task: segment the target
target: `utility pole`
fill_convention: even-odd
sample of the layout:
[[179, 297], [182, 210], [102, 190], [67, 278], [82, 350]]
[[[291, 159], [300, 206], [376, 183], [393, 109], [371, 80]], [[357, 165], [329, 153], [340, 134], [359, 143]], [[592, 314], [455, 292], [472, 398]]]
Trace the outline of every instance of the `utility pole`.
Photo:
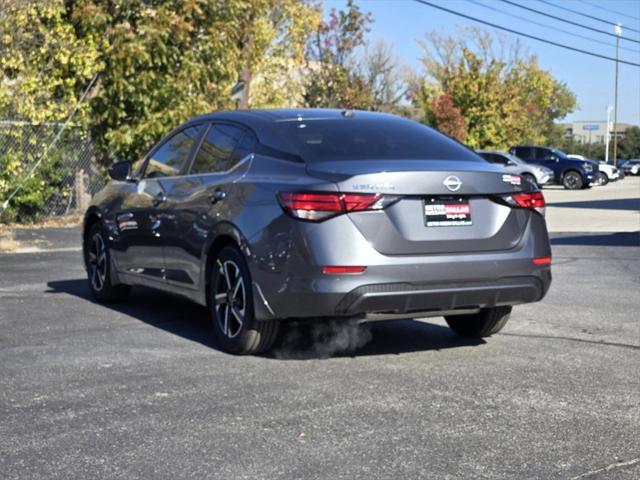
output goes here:
[[619, 40], [622, 33], [622, 27], [619, 23], [615, 25], [616, 43], [616, 56], [615, 79], [614, 107], [613, 141], [613, 165], [617, 167], [617, 124], [618, 102], [618, 86], [619, 56]]
[[610, 142], [611, 124], [610, 120], [611, 112], [613, 108], [611, 105], [608, 105], [606, 109], [606, 123], [605, 146], [605, 163], [609, 163], [609, 146]]

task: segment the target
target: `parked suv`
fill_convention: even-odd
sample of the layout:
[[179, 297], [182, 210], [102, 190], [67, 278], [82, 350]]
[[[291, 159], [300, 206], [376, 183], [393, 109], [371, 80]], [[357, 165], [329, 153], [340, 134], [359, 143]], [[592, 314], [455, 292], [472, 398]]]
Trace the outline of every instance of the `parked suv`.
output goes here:
[[509, 153], [518, 157], [526, 162], [545, 166], [554, 171], [554, 183], [562, 185], [567, 189], [574, 190], [584, 188], [588, 188], [598, 172], [598, 166], [596, 162], [588, 160], [583, 160], [571, 159], [564, 152], [552, 148], [536, 146], [515, 146], [510, 149]]

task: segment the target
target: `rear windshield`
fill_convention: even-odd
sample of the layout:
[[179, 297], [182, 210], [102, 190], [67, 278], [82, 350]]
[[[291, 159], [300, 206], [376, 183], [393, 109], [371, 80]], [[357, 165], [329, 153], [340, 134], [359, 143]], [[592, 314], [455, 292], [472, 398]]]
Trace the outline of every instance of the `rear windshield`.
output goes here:
[[454, 140], [428, 127], [413, 121], [392, 118], [362, 119], [320, 119], [305, 121], [291, 121], [276, 123], [275, 129], [282, 138], [289, 143], [291, 153], [298, 155], [310, 163], [324, 161], [415, 159], [420, 160], [450, 160], [480, 162], [486, 161], [466, 147]]

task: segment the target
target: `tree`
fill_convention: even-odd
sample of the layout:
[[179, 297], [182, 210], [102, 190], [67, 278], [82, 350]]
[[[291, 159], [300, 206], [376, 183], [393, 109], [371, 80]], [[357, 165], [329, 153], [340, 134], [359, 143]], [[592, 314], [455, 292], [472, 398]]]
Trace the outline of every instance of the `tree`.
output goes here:
[[622, 159], [640, 158], [640, 127], [634, 126], [626, 130], [624, 138], [618, 142], [618, 156]]
[[467, 126], [459, 108], [454, 105], [453, 100], [450, 94], [446, 92], [438, 96], [434, 96], [431, 101], [430, 110], [433, 121], [441, 132], [454, 138], [461, 142], [465, 141], [467, 134]]
[[[305, 46], [311, 33], [317, 29], [321, 18], [320, 8], [307, 0], [234, 0], [238, 10], [239, 25], [240, 79], [244, 84], [242, 95], [238, 107], [249, 108], [253, 106], [272, 106], [288, 102], [294, 97], [302, 93], [300, 86], [295, 83], [284, 88], [279, 88], [283, 78], [291, 75], [295, 77], [295, 72], [303, 65], [305, 56]], [[256, 74], [258, 78], [258, 90], [254, 96], [252, 91]]]
[[402, 101], [406, 98], [410, 83], [408, 79], [412, 73], [408, 67], [402, 66], [392, 46], [379, 39], [373, 46], [366, 45], [364, 53], [357, 61], [355, 71], [363, 80], [366, 90], [370, 92], [373, 110], [392, 112], [400, 111]]
[[355, 69], [354, 55], [357, 48], [363, 46], [372, 18], [370, 13], [363, 13], [353, 0], [349, 0], [346, 10], [331, 10], [328, 20], [320, 23], [317, 30], [310, 40], [307, 51], [307, 67], [309, 79], [304, 96], [305, 105], [309, 107], [341, 108], [348, 109], [373, 109], [374, 100], [365, 80]]
[[[80, 39], [69, 23], [63, 0], [48, 0], [43, 2], [32, 0], [13, 1], [0, 0], [0, 119], [12, 121], [2, 126], [0, 133], [0, 203], [4, 201], [19, 184], [23, 183], [23, 187], [12, 200], [3, 216], [5, 220], [29, 221], [37, 217], [43, 205], [57, 189], [62, 176], [60, 155], [50, 155], [31, 176], [30, 171], [44, 153], [46, 145], [52, 141], [62, 122], [67, 119], [92, 78], [103, 67], [99, 51], [104, 41], [99, 35], [87, 35]], [[81, 104], [73, 119], [74, 125], [87, 125], [89, 117], [89, 107], [85, 104]]]
[[76, 31], [87, 36], [97, 31], [108, 40], [108, 46], [101, 51], [104, 65], [96, 95], [91, 101], [92, 119], [92, 133], [102, 150], [112, 159], [117, 157], [134, 159], [138, 157], [172, 127], [195, 115], [231, 106], [230, 91], [237, 74], [239, 59], [237, 46], [238, 28], [237, 9], [227, 8], [232, 2], [225, 3], [196, 0], [153, 2], [141, 0], [79, 0], [68, 4]]
[[[422, 120], [438, 128], [444, 128], [433, 111], [434, 106], [447, 106], [437, 99], [444, 94], [448, 95], [453, 107], [458, 109], [467, 129], [465, 141], [471, 148], [484, 148], [505, 149], [518, 142], [545, 143], [550, 138], [557, 138], [557, 131], [553, 121], [564, 116], [575, 108], [575, 97], [565, 85], [540, 68], [535, 57], [525, 55], [517, 42], [509, 46], [500, 36], [496, 41], [492, 35], [482, 29], [467, 29], [461, 31], [457, 37], [440, 35], [434, 32], [422, 44], [425, 75], [412, 90], [413, 103], [423, 112]], [[442, 122], [450, 121], [449, 116], [444, 116]]]

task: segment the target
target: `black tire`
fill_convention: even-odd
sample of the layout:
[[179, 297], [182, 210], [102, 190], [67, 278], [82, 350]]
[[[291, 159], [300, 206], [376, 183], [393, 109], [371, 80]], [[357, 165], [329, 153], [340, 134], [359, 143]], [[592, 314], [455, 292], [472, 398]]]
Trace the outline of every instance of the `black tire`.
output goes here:
[[603, 172], [599, 172], [599, 174], [601, 181], [600, 185], [603, 186], [607, 185], [609, 182], [609, 178], [607, 174]]
[[92, 226], [87, 237], [84, 248], [84, 256], [89, 286], [93, 296], [97, 301], [106, 303], [124, 300], [128, 295], [130, 290], [129, 286], [122, 284], [113, 285], [112, 280], [112, 268], [110, 250], [107, 238], [103, 231], [102, 225], [98, 222]]
[[453, 331], [460, 336], [476, 338], [488, 337], [500, 331], [505, 325], [509, 319], [512, 310], [512, 306], [502, 306], [500, 307], [486, 308], [475, 314], [451, 316], [445, 317], [446, 322]]
[[583, 181], [581, 175], [577, 172], [573, 171], [569, 171], [564, 174], [563, 179], [563, 185], [565, 189], [574, 190], [578, 190], [583, 188]]
[[538, 186], [535, 176], [529, 173], [523, 173], [522, 176], [523, 180], [524, 179], [536, 187]]
[[243, 255], [237, 247], [229, 245], [224, 247], [213, 261], [210, 279], [209, 298], [209, 308], [215, 336], [221, 349], [233, 354], [257, 354], [265, 352], [271, 349], [279, 333], [279, 320], [265, 320], [259, 321], [255, 320], [252, 290], [251, 276], [246, 262]]

